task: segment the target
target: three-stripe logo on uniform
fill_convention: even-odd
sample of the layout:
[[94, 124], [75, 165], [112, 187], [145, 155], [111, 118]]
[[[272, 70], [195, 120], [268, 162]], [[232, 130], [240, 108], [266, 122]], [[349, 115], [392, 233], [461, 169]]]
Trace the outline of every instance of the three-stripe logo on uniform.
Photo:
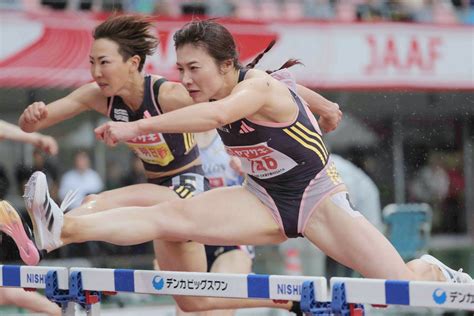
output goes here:
[[180, 196], [180, 198], [184, 199], [189, 198], [193, 196], [193, 191], [188, 188], [187, 189], [185, 185], [182, 185], [178, 187], [173, 190]]
[[195, 141], [194, 134], [192, 133], [183, 133], [185, 149], [185, 152], [188, 153], [195, 145]]
[[295, 122], [297, 123], [289, 128], [282, 129], [284, 132], [294, 139], [304, 147], [316, 153], [324, 166], [328, 159], [328, 152], [321, 137], [318, 133], [312, 131], [299, 122]]
[[243, 134], [250, 133], [254, 131], [255, 131], [255, 129], [249, 126], [243, 121], [241, 123], [240, 131], [239, 129], [239, 134]]

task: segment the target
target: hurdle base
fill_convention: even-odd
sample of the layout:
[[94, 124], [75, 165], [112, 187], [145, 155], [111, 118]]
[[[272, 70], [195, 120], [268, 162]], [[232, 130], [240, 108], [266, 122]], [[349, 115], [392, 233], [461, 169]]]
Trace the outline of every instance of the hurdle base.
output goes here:
[[342, 282], [336, 282], [333, 287], [332, 294], [331, 309], [334, 315], [349, 316], [364, 316], [365, 314], [364, 306], [361, 304], [348, 304], [346, 299], [346, 295], [345, 284]]
[[80, 271], [71, 272], [69, 279], [69, 290], [65, 290], [59, 289], [57, 271], [48, 271], [46, 275], [46, 286], [45, 291], [46, 295], [49, 300], [58, 304], [61, 308], [63, 316], [75, 316], [75, 304], [79, 305], [86, 310], [87, 316], [96, 316], [100, 315], [100, 309], [101, 293], [97, 291], [84, 291], [82, 285], [82, 277]]

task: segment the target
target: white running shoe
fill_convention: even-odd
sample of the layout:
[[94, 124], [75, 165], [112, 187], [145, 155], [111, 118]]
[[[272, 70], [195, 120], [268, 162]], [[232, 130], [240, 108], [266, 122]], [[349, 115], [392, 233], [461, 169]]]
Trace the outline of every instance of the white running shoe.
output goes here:
[[[33, 228], [36, 246], [40, 249], [45, 250], [49, 252], [60, 247], [62, 244], [60, 237], [64, 219], [63, 210], [69, 205], [61, 205], [61, 209], [50, 197], [47, 184], [46, 175], [40, 171], [37, 171], [33, 173], [25, 187], [24, 199], [26, 207], [33, 224]], [[65, 199], [66, 204], [70, 204], [72, 201]]]
[[441, 271], [445, 277], [447, 282], [452, 283], [472, 283], [473, 281], [472, 277], [470, 276], [466, 273], [462, 272], [464, 270], [460, 269], [457, 271], [447, 266], [439, 260], [432, 256], [426, 254], [421, 257], [420, 260], [424, 261], [430, 264], [432, 264], [438, 267]]

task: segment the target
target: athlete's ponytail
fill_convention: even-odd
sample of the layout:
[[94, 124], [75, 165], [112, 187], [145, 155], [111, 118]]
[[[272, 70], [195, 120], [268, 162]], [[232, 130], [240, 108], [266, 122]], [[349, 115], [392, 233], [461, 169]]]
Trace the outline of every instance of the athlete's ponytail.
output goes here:
[[[272, 40], [269, 44], [264, 51], [259, 54], [248, 64], [247, 64], [245, 68], [249, 69], [253, 69], [263, 56], [273, 47], [276, 42], [275, 40]], [[274, 72], [285, 68], [289, 68], [297, 64], [302, 64], [299, 60], [295, 59], [288, 59], [279, 69], [275, 70], [266, 70], [267, 73], [270, 74]]]

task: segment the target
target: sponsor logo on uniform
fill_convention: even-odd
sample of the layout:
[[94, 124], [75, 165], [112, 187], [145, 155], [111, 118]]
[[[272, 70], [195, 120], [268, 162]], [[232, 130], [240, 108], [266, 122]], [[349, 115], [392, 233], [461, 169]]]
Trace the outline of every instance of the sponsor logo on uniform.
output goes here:
[[114, 109], [114, 118], [119, 121], [128, 122], [129, 122], [129, 118], [128, 113], [126, 110], [122, 109]]

